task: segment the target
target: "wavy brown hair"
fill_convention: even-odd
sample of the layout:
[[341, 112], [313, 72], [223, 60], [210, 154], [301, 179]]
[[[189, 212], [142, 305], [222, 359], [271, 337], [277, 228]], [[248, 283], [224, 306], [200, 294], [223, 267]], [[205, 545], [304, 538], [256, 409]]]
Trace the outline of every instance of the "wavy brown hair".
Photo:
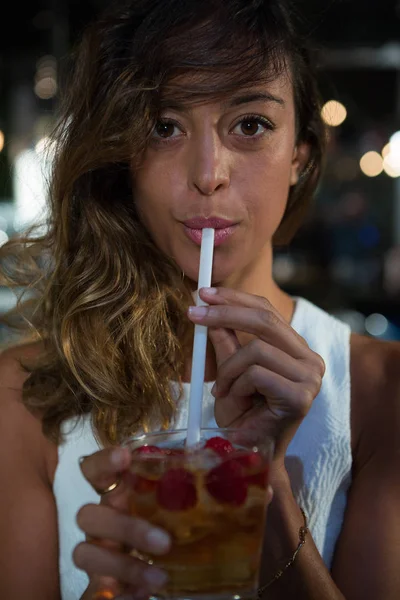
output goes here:
[[161, 253], [141, 223], [136, 210], [131, 183], [164, 102], [172, 97], [183, 102], [201, 102], [224, 96], [242, 87], [270, 81], [286, 69], [292, 79], [296, 109], [298, 141], [310, 144], [310, 161], [300, 181], [290, 192], [287, 209], [274, 241], [280, 244], [290, 240], [312, 198], [320, 176], [325, 139], [315, 75], [306, 42], [295, 30], [287, 8], [278, 0], [135, 0], [114, 3], [85, 32], [71, 54], [71, 61], [60, 98], [52, 144], [54, 152], [48, 198], [49, 216], [44, 234], [27, 233], [8, 242], [1, 250], [3, 282], [29, 294], [29, 300], [20, 302], [19, 323], [41, 344], [37, 359], [23, 366], [30, 372], [23, 389], [24, 404], [41, 417], [45, 434], [59, 443], [62, 439], [61, 424], [68, 418], [90, 413], [99, 439], [112, 444], [144, 427], [151, 428], [156, 422], [167, 427], [173, 417], [175, 402], [169, 381], [181, 381], [183, 358], [192, 330], [184, 314], [190, 301], [190, 287], [173, 261]]

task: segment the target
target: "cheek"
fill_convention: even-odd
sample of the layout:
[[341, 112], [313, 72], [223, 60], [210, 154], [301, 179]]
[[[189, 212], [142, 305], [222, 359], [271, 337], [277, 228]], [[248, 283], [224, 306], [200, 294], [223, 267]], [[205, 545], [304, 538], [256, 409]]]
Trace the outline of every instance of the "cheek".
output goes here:
[[143, 163], [143, 165], [133, 178], [133, 196], [137, 211], [140, 219], [152, 238], [155, 244], [166, 254], [170, 256], [174, 255], [173, 246], [174, 233], [173, 230], [174, 199], [176, 192], [178, 179], [175, 172], [165, 165], [153, 160], [148, 160]]
[[272, 234], [278, 226], [285, 212], [290, 186], [291, 161], [288, 157], [287, 153], [278, 152], [269, 152], [253, 162], [251, 170], [251, 177], [241, 184], [248, 190], [248, 209], [253, 221], [253, 226], [256, 228]]
[[148, 213], [155, 210], [160, 213], [168, 212], [172, 207], [173, 198], [177, 196], [182, 180], [182, 175], [177, 168], [177, 161], [166, 158], [165, 156], [161, 157], [155, 152], [148, 152], [142, 164], [133, 179], [133, 184], [134, 196], [139, 209], [144, 213]]
[[172, 183], [169, 179], [168, 173], [164, 170], [157, 170], [144, 165], [133, 179], [133, 196], [138, 211], [147, 227], [151, 230], [157, 225], [157, 221], [156, 216], [163, 213], [168, 209], [166, 201], [168, 197], [168, 190]]

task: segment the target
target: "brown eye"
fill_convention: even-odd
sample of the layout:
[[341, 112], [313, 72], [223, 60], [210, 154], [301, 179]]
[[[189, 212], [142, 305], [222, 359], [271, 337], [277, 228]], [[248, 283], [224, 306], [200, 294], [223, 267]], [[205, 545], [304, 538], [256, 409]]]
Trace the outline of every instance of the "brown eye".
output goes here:
[[247, 136], [253, 136], [260, 132], [259, 131], [260, 124], [258, 121], [254, 120], [246, 120], [241, 123], [241, 131]]
[[158, 121], [155, 126], [154, 131], [155, 135], [162, 138], [167, 138], [172, 137], [174, 133], [175, 125], [172, 123], [164, 121]]
[[258, 139], [263, 137], [263, 135], [269, 131], [274, 131], [275, 127], [272, 122], [268, 120], [264, 117], [259, 115], [246, 115], [248, 116], [243, 116], [233, 129], [232, 132], [239, 136], [244, 137]]

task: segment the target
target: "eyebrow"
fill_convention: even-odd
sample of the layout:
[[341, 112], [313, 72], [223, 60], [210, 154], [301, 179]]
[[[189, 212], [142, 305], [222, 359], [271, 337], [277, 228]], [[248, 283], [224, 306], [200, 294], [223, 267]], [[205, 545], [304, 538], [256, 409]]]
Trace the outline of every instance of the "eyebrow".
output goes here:
[[276, 103], [282, 106], [286, 105], [285, 104], [284, 100], [281, 98], [273, 95], [268, 92], [254, 92], [235, 97], [228, 102], [227, 105], [229, 107], [234, 107], [253, 102], [261, 101], [271, 103]]
[[[283, 99], [268, 92], [263, 92], [252, 92], [234, 97], [227, 102], [222, 103], [224, 108], [230, 108], [254, 102], [258, 102], [275, 103], [281, 106], [285, 106], [285, 102]], [[172, 99], [164, 99], [161, 108], [165, 110], [175, 110], [178, 112], [186, 113], [190, 112], [190, 108], [184, 104], [171, 98]]]

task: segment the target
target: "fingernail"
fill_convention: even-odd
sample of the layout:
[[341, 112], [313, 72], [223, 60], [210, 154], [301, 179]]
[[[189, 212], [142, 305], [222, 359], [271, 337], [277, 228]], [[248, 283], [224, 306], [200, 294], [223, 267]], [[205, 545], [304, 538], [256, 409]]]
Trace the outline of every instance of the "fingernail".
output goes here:
[[158, 569], [151, 569], [144, 571], [143, 577], [149, 584], [158, 588], [165, 584], [168, 578], [165, 572]]
[[189, 312], [189, 316], [198, 317], [203, 317], [207, 315], [208, 311], [208, 307], [200, 306], [198, 307], [189, 307], [188, 312]]
[[123, 449], [117, 448], [111, 454], [110, 460], [115, 467], [120, 467], [122, 462], [125, 457], [125, 452]]
[[159, 529], [152, 529], [147, 535], [147, 541], [149, 545], [151, 551], [158, 551], [163, 552], [168, 550], [170, 546], [171, 541], [169, 535], [165, 532]]
[[209, 287], [210, 288], [205, 287], [201, 289], [207, 294], [210, 295], [216, 295], [218, 292], [217, 288]]

